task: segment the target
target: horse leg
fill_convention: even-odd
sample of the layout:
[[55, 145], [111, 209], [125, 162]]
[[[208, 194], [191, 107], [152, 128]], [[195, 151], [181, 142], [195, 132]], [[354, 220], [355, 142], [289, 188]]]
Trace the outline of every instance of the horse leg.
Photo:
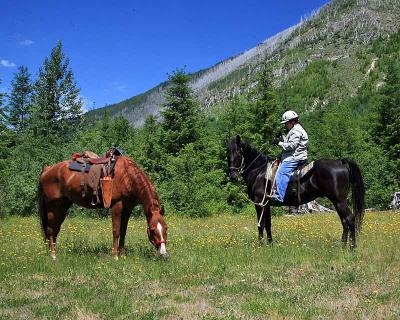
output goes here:
[[62, 224], [65, 219], [67, 211], [70, 205], [68, 202], [61, 202], [48, 205], [47, 216], [48, 219], [46, 232], [46, 236], [49, 241], [50, 256], [54, 260], [56, 259], [55, 250], [56, 244], [56, 240]]
[[118, 241], [120, 236], [121, 224], [121, 215], [123, 207], [122, 205], [122, 201], [120, 201], [115, 203], [112, 207], [112, 222], [113, 242], [112, 255], [116, 261], [117, 259], [118, 261]]
[[131, 211], [125, 210], [122, 212], [121, 221], [120, 231], [119, 244], [119, 248], [120, 256], [122, 257], [126, 257], [125, 239], [127, 227], [130, 215], [131, 215]]
[[271, 226], [271, 208], [269, 205], [264, 208], [265, 222], [265, 227], [267, 234], [268, 243], [271, 245], [273, 241], [272, 237]]
[[346, 200], [343, 200], [336, 203], [335, 207], [341, 219], [342, 225], [343, 226], [342, 241], [343, 247], [345, 247], [347, 243], [349, 230], [350, 232], [351, 244], [351, 248], [354, 248], [356, 244], [355, 231], [355, 220], [353, 215], [350, 209], [347, 204]]

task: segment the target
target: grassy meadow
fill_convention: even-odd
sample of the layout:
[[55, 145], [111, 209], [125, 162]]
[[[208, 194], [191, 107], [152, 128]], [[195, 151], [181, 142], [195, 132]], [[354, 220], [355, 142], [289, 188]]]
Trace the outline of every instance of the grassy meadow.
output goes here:
[[0, 220], [0, 319], [271, 319], [400, 319], [400, 212], [375, 212], [366, 214], [357, 249], [353, 252], [347, 249], [343, 250], [340, 243], [341, 227], [337, 214], [321, 214], [277, 217], [273, 219], [274, 246], [258, 245], [256, 219], [254, 215], [221, 215], [200, 219], [167, 216], [170, 260], [160, 260], [146, 238], [145, 218], [130, 219], [127, 236], [127, 258], [116, 261], [111, 258], [111, 219], [94, 219], [68, 216], [58, 238], [57, 261], [50, 260], [47, 247], [43, 243], [38, 220], [34, 217], [10, 217]]

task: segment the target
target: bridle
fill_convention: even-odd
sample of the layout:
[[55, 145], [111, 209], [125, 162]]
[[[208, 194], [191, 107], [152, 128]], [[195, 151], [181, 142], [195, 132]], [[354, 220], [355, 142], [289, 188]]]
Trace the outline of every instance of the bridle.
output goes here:
[[254, 158], [252, 162], [246, 167], [244, 166], [244, 162], [243, 149], [241, 145], [240, 149], [241, 153], [241, 158], [242, 158], [240, 167], [235, 167], [231, 166], [230, 165], [229, 170], [237, 170], [238, 174], [242, 175], [245, 172], [251, 168], [251, 167], [260, 156], [262, 156], [262, 155], [265, 150], [261, 151], [258, 156]]
[[232, 170], [236, 170], [240, 175], [245, 171], [244, 168], [244, 160], [243, 151], [241, 147], [241, 156], [242, 160], [241, 161], [241, 165], [238, 167], [230, 166], [229, 168], [230, 172]]
[[[154, 246], [160, 247], [162, 243], [163, 244], [166, 244], [167, 242], [167, 240], [158, 240], [154, 238], [154, 239], [149, 240], [156, 245]], [[150, 239], [150, 229], [151, 228], [147, 227], [147, 234], [149, 239]]]

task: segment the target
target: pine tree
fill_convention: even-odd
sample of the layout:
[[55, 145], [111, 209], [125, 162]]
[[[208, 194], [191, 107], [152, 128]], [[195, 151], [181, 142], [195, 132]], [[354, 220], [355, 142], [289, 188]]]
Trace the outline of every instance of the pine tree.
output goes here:
[[79, 88], [77, 88], [72, 71], [69, 67], [69, 60], [62, 51], [62, 45], [60, 41], [52, 51], [50, 58], [46, 58], [43, 65], [39, 71], [39, 76], [35, 86], [35, 97], [34, 101], [35, 105], [35, 116], [33, 120], [36, 134], [43, 136], [51, 136], [57, 134], [57, 136], [63, 139], [69, 139], [78, 128], [81, 122], [82, 114], [82, 100], [79, 95]]
[[[3, 105], [4, 93], [0, 92], [0, 130], [3, 130], [6, 126], [6, 124], [8, 119], [6, 111]], [[0, 85], [1, 83], [1, 78], [0, 80]]]
[[226, 137], [234, 137], [238, 134], [247, 140], [253, 141], [253, 114], [249, 110], [249, 103], [247, 99], [243, 96], [238, 95], [231, 100], [225, 103], [222, 107], [218, 116], [218, 122], [221, 130]]
[[[0, 218], [5, 210], [2, 207], [2, 203], [4, 198], [6, 186], [10, 185], [5, 176], [5, 170], [7, 166], [7, 163], [10, 152], [15, 145], [14, 138], [14, 133], [9, 127], [8, 117], [8, 113], [4, 104], [4, 98], [5, 94], [0, 91]], [[1, 79], [0, 82], [1, 85]]]
[[151, 174], [151, 176], [158, 176], [161, 172], [162, 169], [160, 163], [162, 158], [161, 153], [159, 142], [159, 125], [153, 115], [149, 115], [146, 119], [142, 130], [143, 134], [144, 141], [143, 150], [143, 158], [142, 162], [145, 170]]
[[189, 85], [190, 80], [188, 75], [186, 75], [182, 69], [178, 69], [169, 76], [170, 85], [166, 92], [166, 101], [162, 114], [163, 118], [162, 127], [162, 140], [166, 153], [175, 155], [186, 145], [197, 140], [199, 137], [199, 109], [198, 104]]
[[251, 132], [253, 136], [254, 143], [260, 147], [264, 145], [270, 146], [273, 139], [276, 136], [280, 129], [280, 125], [279, 116], [281, 112], [272, 86], [272, 79], [269, 71], [265, 66], [258, 75], [258, 80], [257, 85], [250, 95], [251, 102], [249, 110], [251, 114]]
[[374, 128], [374, 135], [376, 140], [381, 146], [390, 162], [393, 166], [393, 170], [394, 174], [397, 179], [397, 184], [400, 184], [400, 75], [400, 68], [397, 61], [398, 57], [392, 58], [388, 66], [388, 70], [385, 85], [382, 92], [382, 98], [378, 106], [378, 121]]
[[30, 75], [27, 68], [21, 65], [18, 72], [14, 75], [14, 79], [11, 83], [12, 87], [7, 108], [9, 116], [9, 122], [12, 127], [19, 131], [23, 130], [27, 125], [27, 121], [29, 114], [29, 110], [31, 106], [32, 96], [32, 84], [30, 79]]
[[378, 107], [378, 122], [375, 128], [375, 136], [378, 143], [382, 144], [390, 160], [394, 161], [400, 159], [400, 85], [399, 68], [394, 60], [389, 64], [385, 87], [383, 90], [383, 96]]

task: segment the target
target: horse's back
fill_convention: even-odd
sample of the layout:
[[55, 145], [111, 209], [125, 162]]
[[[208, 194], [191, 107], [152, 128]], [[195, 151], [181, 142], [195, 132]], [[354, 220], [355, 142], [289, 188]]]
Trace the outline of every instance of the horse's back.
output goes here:
[[66, 182], [70, 181], [69, 176], [73, 173], [68, 170], [68, 165], [70, 161], [67, 160], [53, 165], [44, 167], [44, 168], [39, 178], [39, 183], [42, 188], [44, 193], [48, 199], [57, 198], [61, 197], [64, 189], [65, 191]]
[[349, 177], [349, 171], [347, 166], [340, 160], [322, 159], [315, 161], [312, 174], [315, 178], [314, 180], [317, 184], [319, 189], [324, 191], [325, 194], [337, 193], [339, 189], [346, 189], [350, 182]]
[[332, 159], [321, 159], [314, 161], [314, 168], [318, 169], [319, 171], [329, 173], [327, 174], [332, 174], [336, 175], [342, 173], [348, 173], [348, 169], [341, 160], [337, 159], [336, 160]]

